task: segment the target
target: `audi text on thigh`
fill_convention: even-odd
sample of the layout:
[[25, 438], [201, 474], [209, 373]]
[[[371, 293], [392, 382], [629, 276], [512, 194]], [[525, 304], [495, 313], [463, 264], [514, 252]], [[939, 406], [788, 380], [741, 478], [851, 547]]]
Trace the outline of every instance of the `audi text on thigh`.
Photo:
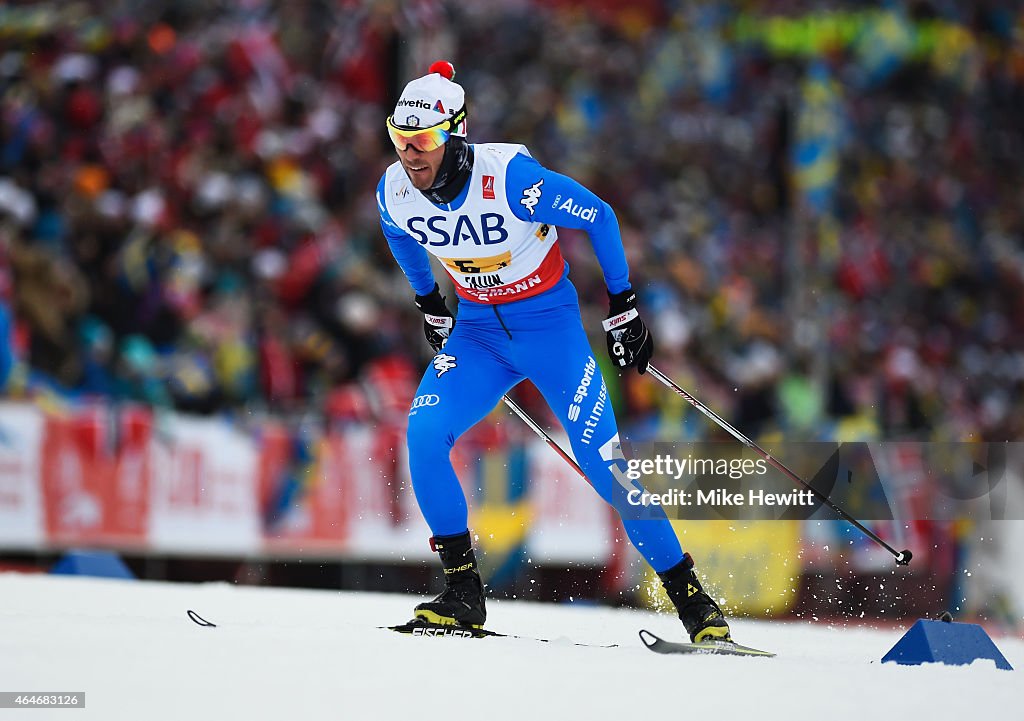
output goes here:
[[436, 406], [440, 401], [440, 397], [436, 394], [423, 394], [415, 397], [411, 405], [409, 415], [415, 415], [417, 409]]

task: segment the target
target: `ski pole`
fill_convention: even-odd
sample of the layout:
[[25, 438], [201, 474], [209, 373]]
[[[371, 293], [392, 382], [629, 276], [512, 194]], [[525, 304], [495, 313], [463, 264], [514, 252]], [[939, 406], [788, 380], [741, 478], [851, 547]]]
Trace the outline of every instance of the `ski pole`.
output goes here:
[[763, 459], [792, 480], [802, 485], [809, 490], [820, 500], [872, 540], [893, 555], [897, 565], [908, 565], [912, 557], [910, 549], [898, 552], [873, 532], [849, 514], [825, 495], [821, 493], [772, 456], [751, 440], [738, 431], [720, 416], [670, 379], [649, 363], [647, 369], [650, 374], [682, 397], [707, 417], [729, 433], [737, 440], [760, 455]]
[[567, 463], [582, 477], [589, 483], [591, 483], [581, 468], [571, 456], [560, 447], [558, 443], [551, 438], [524, 410], [507, 395], [502, 397], [507, 406], [518, 416]]

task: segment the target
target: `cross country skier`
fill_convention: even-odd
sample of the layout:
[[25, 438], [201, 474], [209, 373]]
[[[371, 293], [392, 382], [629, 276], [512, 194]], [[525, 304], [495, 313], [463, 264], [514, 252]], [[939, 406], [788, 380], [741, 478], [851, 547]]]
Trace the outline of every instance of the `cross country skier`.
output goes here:
[[[431, 546], [440, 555], [446, 587], [438, 597], [415, 607], [415, 617], [427, 623], [481, 628], [486, 618], [484, 592], [470, 538], [466, 500], [448, 456], [457, 438], [486, 415], [509, 389], [527, 377], [536, 385], [567, 431], [576, 459], [601, 497], [612, 505], [633, 487], [626, 477], [613, 410], [582, 324], [578, 298], [557, 242], [557, 226], [587, 231], [604, 274], [610, 300], [609, 317], [604, 322], [610, 356], [617, 366], [645, 372], [653, 350], [652, 337], [638, 313], [616, 217], [610, 206], [576, 181], [540, 166], [523, 145], [467, 143], [465, 98], [450, 63], [438, 61], [427, 75], [408, 83], [386, 124], [399, 158], [386, 171], [376, 190], [382, 228], [393, 254], [415, 292], [415, 303], [424, 316], [425, 337], [436, 353], [419, 386], [409, 415], [408, 442], [412, 484], [420, 508], [432, 532]], [[665, 514], [655, 507], [642, 519], [622, 518], [628, 537], [658, 573], [692, 641], [732, 639], [721, 609], [703, 589]], [[446, 304], [431, 270], [428, 253], [437, 257], [451, 277], [460, 300], [457, 324]]]

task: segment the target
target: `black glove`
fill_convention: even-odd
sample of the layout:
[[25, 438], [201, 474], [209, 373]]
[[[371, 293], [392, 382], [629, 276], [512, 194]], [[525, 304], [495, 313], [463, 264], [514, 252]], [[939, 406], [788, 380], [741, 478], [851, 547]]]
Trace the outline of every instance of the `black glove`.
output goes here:
[[602, 324], [607, 336], [608, 351], [613, 363], [623, 368], [636, 366], [640, 374], [645, 373], [654, 349], [652, 336], [636, 310], [636, 294], [632, 289], [616, 294], [609, 293], [610, 305], [609, 317]]
[[445, 298], [439, 293], [439, 286], [435, 283], [433, 291], [425, 296], [415, 295], [415, 303], [417, 307], [424, 315], [424, 333], [427, 341], [435, 353], [439, 352], [448, 340], [454, 326], [455, 320], [445, 303]]

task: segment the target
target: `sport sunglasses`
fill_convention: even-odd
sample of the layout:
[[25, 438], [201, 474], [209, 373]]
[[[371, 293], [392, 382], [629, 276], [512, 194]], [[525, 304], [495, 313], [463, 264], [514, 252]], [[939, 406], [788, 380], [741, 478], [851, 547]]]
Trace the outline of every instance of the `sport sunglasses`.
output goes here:
[[389, 116], [386, 122], [389, 135], [393, 143], [398, 150], [405, 150], [409, 145], [421, 152], [430, 152], [444, 145], [453, 131], [466, 118], [466, 110], [464, 106], [460, 111], [447, 120], [428, 128], [403, 128], [395, 125]]

